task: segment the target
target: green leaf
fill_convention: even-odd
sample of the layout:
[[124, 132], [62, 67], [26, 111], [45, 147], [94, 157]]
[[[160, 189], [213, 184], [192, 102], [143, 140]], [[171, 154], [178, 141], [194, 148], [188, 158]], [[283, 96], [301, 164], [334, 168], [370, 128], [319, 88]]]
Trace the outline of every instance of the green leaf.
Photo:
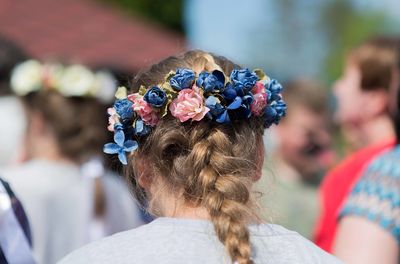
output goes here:
[[260, 81], [263, 80], [267, 79], [268, 78], [264, 71], [261, 69], [255, 69], [254, 72], [256, 74]]
[[118, 87], [117, 92], [116, 90], [115, 97], [118, 99], [123, 99], [127, 98], [127, 88], [123, 86], [119, 86], [121, 87]]
[[146, 94], [147, 90], [145, 87], [146, 86], [141, 85], [139, 89], [139, 92], [138, 93], [142, 96], [144, 96]]

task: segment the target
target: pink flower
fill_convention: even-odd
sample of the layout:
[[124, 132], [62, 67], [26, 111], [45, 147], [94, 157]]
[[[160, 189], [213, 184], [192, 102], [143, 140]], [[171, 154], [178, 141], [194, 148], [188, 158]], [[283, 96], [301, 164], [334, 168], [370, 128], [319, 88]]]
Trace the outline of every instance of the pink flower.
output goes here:
[[137, 93], [129, 95], [128, 94], [128, 99], [132, 101], [133, 103], [133, 109], [141, 118], [146, 125], [152, 126], [156, 126], [160, 119], [158, 113], [155, 111], [153, 109], [143, 98], [143, 96], [142, 96]]
[[190, 119], [197, 121], [201, 121], [206, 114], [210, 109], [204, 106], [204, 100], [202, 94], [199, 93], [199, 89], [193, 85], [193, 89], [184, 89], [179, 92], [178, 96], [171, 104], [169, 108], [173, 116], [177, 118], [182, 122], [184, 122]]
[[265, 87], [263, 83], [258, 81], [255, 85], [252, 90], [254, 96], [253, 97], [253, 102], [252, 102], [250, 107], [253, 114], [257, 116], [263, 115], [262, 114], [264, 109], [267, 104], [267, 95]]
[[109, 120], [108, 118], [109, 124], [110, 125], [106, 128], [110, 131], [114, 131], [114, 126], [117, 121], [118, 123], [118, 118], [119, 118], [117, 113], [114, 107], [111, 107], [107, 109], [107, 113], [109, 114]]

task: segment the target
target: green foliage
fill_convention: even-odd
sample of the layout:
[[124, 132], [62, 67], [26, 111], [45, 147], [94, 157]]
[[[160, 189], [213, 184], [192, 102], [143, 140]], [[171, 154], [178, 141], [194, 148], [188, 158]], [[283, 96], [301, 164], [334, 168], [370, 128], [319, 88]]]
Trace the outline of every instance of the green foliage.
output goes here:
[[388, 22], [386, 17], [381, 12], [368, 12], [356, 10], [349, 0], [337, 0], [329, 3], [321, 14], [321, 25], [327, 30], [327, 34], [331, 48], [325, 63], [326, 74], [325, 78], [329, 81], [336, 79], [341, 74], [346, 53], [353, 47], [365, 40], [372, 35], [384, 33], [385, 26]]
[[104, 3], [113, 5], [120, 8], [129, 13], [134, 15], [138, 15], [154, 21], [172, 29], [178, 31], [183, 32], [182, 17], [182, 10], [183, 0], [171, 0], [167, 1], [159, 0], [99, 0]]

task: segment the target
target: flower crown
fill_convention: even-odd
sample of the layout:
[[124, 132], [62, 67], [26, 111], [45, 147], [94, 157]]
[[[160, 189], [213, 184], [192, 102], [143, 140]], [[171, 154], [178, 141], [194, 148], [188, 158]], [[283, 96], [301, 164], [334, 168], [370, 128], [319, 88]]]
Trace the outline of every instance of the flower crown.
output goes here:
[[52, 89], [57, 91], [64, 96], [94, 97], [105, 103], [110, 103], [113, 99], [116, 88], [116, 82], [110, 73], [105, 71], [93, 72], [83, 65], [75, 64], [67, 66], [55, 63], [49, 63], [43, 64], [35, 60], [29, 60], [17, 65], [13, 70], [11, 77], [11, 89], [18, 95], [23, 96], [42, 89]]
[[116, 94], [116, 100], [113, 107], [108, 109], [109, 119], [108, 130], [114, 132], [114, 143], [106, 143], [103, 151], [108, 154], [117, 154], [121, 164], [127, 165], [126, 153], [134, 152], [138, 147], [138, 143], [133, 138], [148, 135], [151, 131], [168, 112], [181, 122], [208, 120], [222, 124], [228, 124], [237, 120], [249, 119], [253, 116], [263, 117], [264, 127], [268, 128], [273, 124], [278, 124], [280, 120], [286, 113], [286, 105], [281, 96], [282, 88], [281, 84], [275, 80], [270, 78], [261, 70], [251, 71], [247, 69], [232, 70], [229, 79], [219, 69], [211, 72], [203, 71], [197, 77], [193, 70], [180, 68], [167, 74], [163, 83], [147, 88], [141, 86], [138, 92], [128, 95], [126, 87], [119, 87]]

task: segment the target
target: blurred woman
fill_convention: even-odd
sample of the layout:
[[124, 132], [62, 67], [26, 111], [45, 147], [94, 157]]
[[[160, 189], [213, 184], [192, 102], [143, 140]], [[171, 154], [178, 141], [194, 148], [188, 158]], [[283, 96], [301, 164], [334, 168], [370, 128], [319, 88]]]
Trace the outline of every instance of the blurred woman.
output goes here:
[[[90, 166], [87, 162], [100, 155], [102, 146], [106, 140], [104, 113], [105, 107], [101, 102], [112, 98], [115, 90], [115, 84], [102, 72], [94, 73], [82, 65], [43, 64], [32, 59], [19, 65], [14, 69], [11, 80], [11, 86], [23, 103], [28, 123], [24, 142], [26, 159], [24, 164], [7, 169], [3, 173], [24, 205], [31, 225], [34, 254], [38, 263], [54, 263], [66, 254], [96, 238], [142, 224], [140, 216], [123, 183], [118, 178], [102, 177], [101, 184], [93, 177], [105, 174], [99, 166]], [[113, 212], [112, 217], [108, 217], [108, 212]], [[109, 199], [110, 193], [115, 199]], [[127, 225], [125, 219], [131, 221]], [[108, 203], [114, 201], [117, 205]], [[111, 218], [115, 221], [110, 223]]]
[[[24, 129], [24, 119], [23, 108], [17, 97], [13, 96], [10, 86], [10, 81], [12, 69], [19, 63], [26, 60], [27, 56], [23, 50], [10, 40], [0, 36], [0, 129], [2, 137], [0, 137], [0, 168], [8, 166], [19, 159]], [[24, 263], [29, 264], [34, 263], [31, 248], [32, 245], [30, 227], [22, 205], [15, 195], [8, 183], [1, 179], [0, 174], [0, 263]]]
[[395, 129], [388, 109], [391, 96], [389, 90], [396, 61], [396, 54], [393, 49], [388, 48], [375, 40], [370, 40], [353, 49], [347, 57], [343, 74], [333, 87], [333, 92], [337, 99], [336, 119], [341, 127], [345, 131], [344, 135], [346, 139], [350, 139], [353, 146], [357, 146], [358, 150], [347, 157], [324, 177], [320, 190], [321, 195], [320, 214], [317, 224], [315, 239], [316, 244], [331, 253], [335, 238], [340, 209], [350, 192], [352, 187], [359, 178], [366, 165], [377, 155], [393, 147], [395, 143]]
[[[346, 199], [340, 214], [339, 223], [334, 249], [334, 253], [346, 263], [353, 264], [378, 264], [382, 263], [389, 264], [395, 264], [399, 263], [400, 230], [400, 99], [399, 79], [400, 73], [400, 57], [393, 69], [393, 75], [390, 89], [391, 99], [389, 108], [392, 114], [397, 137], [397, 145], [393, 148], [384, 152], [374, 159], [364, 171], [361, 177], [356, 183], [347, 199]], [[386, 45], [388, 49], [393, 49], [397, 48], [397, 54], [400, 55], [400, 39], [381, 39], [381, 45]]]

